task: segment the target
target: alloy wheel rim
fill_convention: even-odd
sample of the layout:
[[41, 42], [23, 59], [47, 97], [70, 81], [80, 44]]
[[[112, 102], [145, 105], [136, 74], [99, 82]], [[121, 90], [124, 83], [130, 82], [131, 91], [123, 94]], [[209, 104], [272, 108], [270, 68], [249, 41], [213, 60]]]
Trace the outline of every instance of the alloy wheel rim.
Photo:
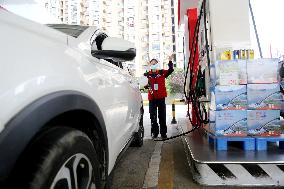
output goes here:
[[50, 189], [96, 189], [95, 185], [92, 181], [93, 173], [93, 167], [88, 157], [85, 155], [81, 153], [77, 153], [65, 161], [64, 163], [58, 171], [55, 177], [52, 182]]

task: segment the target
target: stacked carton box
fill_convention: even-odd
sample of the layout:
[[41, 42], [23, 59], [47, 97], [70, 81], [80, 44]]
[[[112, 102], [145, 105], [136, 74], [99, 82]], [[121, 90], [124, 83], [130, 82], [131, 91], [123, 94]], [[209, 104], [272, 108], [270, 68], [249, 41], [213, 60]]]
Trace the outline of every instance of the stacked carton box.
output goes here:
[[280, 135], [280, 126], [279, 122], [281, 105], [281, 100], [280, 87], [277, 76], [278, 63], [278, 59], [259, 59], [255, 60], [241, 60], [219, 61], [210, 67], [210, 73], [211, 85], [210, 89], [211, 93], [211, 100], [209, 117], [210, 121], [209, 126], [209, 131], [217, 136], [244, 136], [248, 135], [257, 136], [276, 136]]
[[281, 108], [281, 100], [280, 85], [276, 83], [274, 84], [249, 84], [248, 83], [247, 88], [248, 108], [251, 110], [280, 110]]
[[248, 78], [247, 80], [249, 84], [265, 84], [278, 83], [278, 64], [279, 60], [277, 59], [257, 59], [255, 60], [247, 60], [247, 74]]
[[211, 96], [212, 100], [211, 105], [211, 107], [215, 107], [212, 109], [221, 110], [246, 110], [247, 108], [247, 90], [245, 85], [233, 85], [229, 86], [216, 86], [212, 89]]
[[282, 99], [280, 91], [280, 85], [278, 81], [278, 59], [259, 59], [255, 60], [248, 60], [247, 65], [248, 83], [247, 87], [248, 109], [247, 114], [248, 122], [248, 134], [254, 136], [278, 136], [281, 134], [280, 129], [280, 117], [281, 101]]
[[281, 134], [280, 127], [280, 121], [279, 119], [280, 115], [280, 111], [278, 110], [248, 110], [247, 113], [248, 134], [250, 135], [257, 136], [278, 136]]
[[210, 70], [210, 74], [211, 82], [212, 86], [216, 86], [221, 85], [221, 86], [240, 85], [247, 84], [247, 77], [246, 64], [246, 60], [230, 60], [226, 61], [218, 61], [213, 65], [211, 65]]
[[227, 61], [219, 61], [212, 65], [210, 70], [211, 78], [211, 88], [210, 86], [211, 94], [211, 100], [209, 117], [210, 121], [209, 126], [209, 131], [216, 136], [247, 136], [247, 116], [246, 112], [247, 106], [247, 90], [246, 86], [247, 82], [246, 60], [229, 60]]
[[215, 136], [246, 136], [247, 134], [247, 116], [246, 111], [240, 110], [226, 110], [224, 111], [216, 111], [215, 114], [215, 124], [211, 126], [210, 130], [214, 131]]

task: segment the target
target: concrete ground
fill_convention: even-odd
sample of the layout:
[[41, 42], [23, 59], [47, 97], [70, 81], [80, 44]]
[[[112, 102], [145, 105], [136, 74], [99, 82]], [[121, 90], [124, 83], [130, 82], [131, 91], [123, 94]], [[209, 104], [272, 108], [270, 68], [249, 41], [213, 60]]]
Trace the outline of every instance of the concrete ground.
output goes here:
[[[144, 188], [155, 189], [209, 189], [228, 188], [226, 187], [209, 187], [201, 186], [194, 182], [189, 168], [184, 150], [184, 147], [181, 138], [176, 139], [163, 142], [158, 142], [151, 139], [150, 134], [150, 120], [148, 111], [148, 107], [145, 107], [144, 125], [145, 129], [145, 138], [143, 147], [137, 148], [132, 147], [128, 149], [126, 153], [118, 163], [111, 176], [111, 181], [108, 188], [113, 189], [140, 189]], [[184, 105], [176, 105], [176, 118], [183, 118], [186, 116], [187, 107]], [[177, 134], [176, 126], [168, 124], [168, 136]], [[171, 106], [167, 106], [167, 122], [171, 123]], [[237, 187], [229, 187], [233, 189]]]

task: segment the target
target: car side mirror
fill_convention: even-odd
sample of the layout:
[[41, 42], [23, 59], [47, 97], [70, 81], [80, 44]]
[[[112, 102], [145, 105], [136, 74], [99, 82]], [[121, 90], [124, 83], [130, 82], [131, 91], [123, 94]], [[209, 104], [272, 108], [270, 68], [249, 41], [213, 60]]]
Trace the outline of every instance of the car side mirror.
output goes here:
[[110, 59], [114, 61], [119, 62], [130, 61], [134, 59], [136, 55], [136, 50], [133, 42], [127, 41], [123, 39], [113, 37], [109, 37], [105, 35], [105, 37], [102, 37], [98, 36], [101, 41], [100, 43], [99, 40], [95, 40], [96, 42], [92, 44], [92, 48], [91, 52], [92, 56], [93, 56], [99, 59]]

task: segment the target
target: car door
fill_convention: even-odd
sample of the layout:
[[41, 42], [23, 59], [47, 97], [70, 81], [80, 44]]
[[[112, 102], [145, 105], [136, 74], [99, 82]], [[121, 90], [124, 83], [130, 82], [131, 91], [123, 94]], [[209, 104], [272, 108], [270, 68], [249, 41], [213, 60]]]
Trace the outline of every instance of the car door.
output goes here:
[[88, 83], [92, 86], [93, 91], [91, 93], [94, 99], [99, 106], [103, 114], [108, 136], [110, 167], [112, 167], [116, 158], [121, 151], [127, 143], [133, 133], [133, 112], [131, 112], [131, 107], [133, 107], [132, 101], [134, 99], [131, 94], [130, 81], [127, 74], [123, 73], [122, 69], [110, 62], [102, 59], [103, 58], [98, 59], [91, 55], [91, 44], [97, 44], [89, 41], [95, 40], [97, 34], [90, 30], [86, 30], [88, 31], [84, 33], [75, 41], [80, 41], [78, 45], [76, 42], [74, 46], [79, 48], [84, 58], [87, 58], [88, 62], [83, 70], [84, 74], [88, 79]]
[[127, 143], [132, 134], [130, 124], [131, 121], [128, 114], [130, 104], [129, 97], [129, 82], [123, 73], [122, 75], [120, 68], [107, 61], [100, 59], [100, 60], [90, 56], [88, 51], [82, 51], [81, 50], [79, 54], [73, 55], [77, 52], [72, 50], [71, 54], [77, 59], [80, 64], [79, 68], [82, 74], [82, 78], [87, 82], [87, 86], [83, 88], [89, 89], [88, 93], [99, 107], [99, 108], [103, 115], [103, 120], [106, 126], [108, 142], [109, 162], [110, 170], [114, 165], [117, 157]]
[[123, 72], [120, 68], [116, 66], [111, 63], [104, 60], [100, 60], [101, 70], [103, 80], [105, 84], [105, 88], [101, 95], [104, 100], [105, 112], [108, 129], [109, 139], [113, 145], [115, 156], [119, 154], [125, 146], [133, 133], [133, 125], [134, 113], [132, 109], [134, 97], [133, 96], [130, 85], [130, 81], [126, 73]]
[[122, 72], [122, 73], [128, 82], [129, 93], [128, 96], [129, 103], [129, 107], [127, 115], [127, 118], [129, 122], [129, 129], [130, 133], [135, 133], [133, 132], [137, 131], [140, 115], [140, 110], [142, 102], [141, 94], [139, 88], [138, 83], [134, 77], [129, 74], [129, 72], [125, 69], [120, 71]]

